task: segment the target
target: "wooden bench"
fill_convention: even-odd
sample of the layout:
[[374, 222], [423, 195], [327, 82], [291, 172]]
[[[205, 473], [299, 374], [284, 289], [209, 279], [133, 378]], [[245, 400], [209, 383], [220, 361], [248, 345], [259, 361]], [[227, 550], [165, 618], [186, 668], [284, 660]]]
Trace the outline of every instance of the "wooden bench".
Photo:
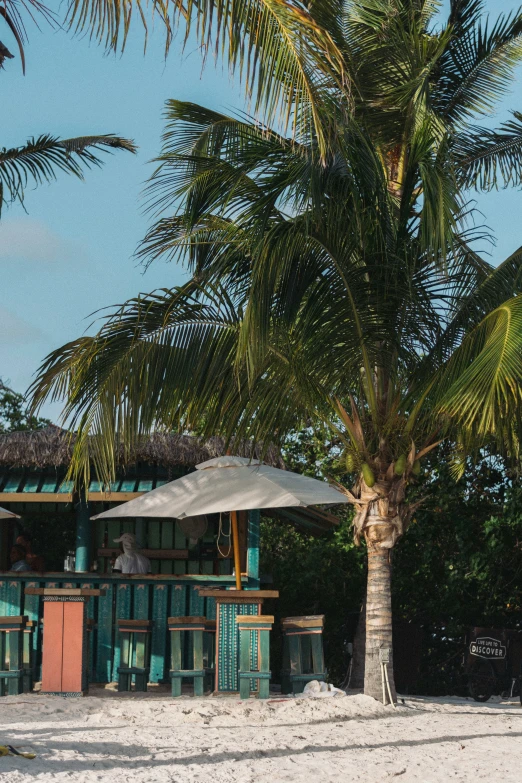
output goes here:
[[[269, 698], [269, 685], [271, 676], [270, 665], [270, 632], [273, 626], [274, 617], [270, 615], [238, 615], [235, 620], [239, 631], [240, 641], [239, 686], [241, 699], [248, 699], [253, 689], [252, 683], [257, 683], [257, 691], [259, 698]], [[252, 667], [254, 650], [257, 652], [257, 664]]]
[[35, 623], [28, 620], [28, 616], [0, 616], [0, 696], [13, 695], [30, 692], [32, 688], [32, 634]]
[[281, 687], [282, 693], [301, 693], [307, 683], [313, 680], [325, 681], [323, 646], [322, 638], [324, 623], [324, 615], [285, 618], [281, 620], [281, 628], [283, 636], [283, 667], [281, 673]]
[[120, 652], [120, 665], [117, 670], [118, 674], [118, 692], [131, 691], [132, 687], [132, 678], [135, 678], [135, 691], [146, 692], [150, 672], [149, 653], [152, 621], [144, 620], [117, 619], [117, 623]]

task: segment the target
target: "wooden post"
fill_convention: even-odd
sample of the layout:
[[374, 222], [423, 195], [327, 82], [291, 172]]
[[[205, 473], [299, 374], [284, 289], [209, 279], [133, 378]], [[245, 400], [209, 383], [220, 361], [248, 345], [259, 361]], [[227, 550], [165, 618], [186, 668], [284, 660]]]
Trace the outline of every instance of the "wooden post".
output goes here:
[[79, 501], [76, 506], [76, 547], [75, 572], [85, 573], [89, 571], [90, 565], [91, 533], [91, 528], [90, 513], [88, 504], [83, 493], [82, 494]]
[[239, 544], [239, 537], [237, 513], [236, 511], [231, 511], [230, 514], [233, 542], [234, 558], [234, 562], [236, 585], [237, 590], [242, 590], [241, 575], [241, 568]]

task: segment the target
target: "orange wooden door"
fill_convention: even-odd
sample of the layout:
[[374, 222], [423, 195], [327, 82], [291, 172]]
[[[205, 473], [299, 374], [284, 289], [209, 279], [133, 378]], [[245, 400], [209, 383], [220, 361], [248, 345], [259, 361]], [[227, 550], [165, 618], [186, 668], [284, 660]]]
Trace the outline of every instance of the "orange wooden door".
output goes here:
[[62, 691], [70, 693], [82, 693], [83, 657], [84, 610], [84, 602], [64, 602], [63, 637]]
[[42, 663], [42, 691], [49, 692], [62, 692], [63, 638], [64, 602], [44, 601], [44, 621]]

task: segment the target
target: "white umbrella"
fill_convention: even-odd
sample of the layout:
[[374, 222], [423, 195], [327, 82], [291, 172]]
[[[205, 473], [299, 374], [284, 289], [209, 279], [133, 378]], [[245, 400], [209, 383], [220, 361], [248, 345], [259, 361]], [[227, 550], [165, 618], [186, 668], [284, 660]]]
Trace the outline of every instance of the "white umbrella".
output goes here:
[[16, 514], [1, 507], [0, 508], [0, 519], [7, 518], [21, 518]]
[[231, 512], [236, 575], [236, 585], [240, 589], [239, 556], [236, 512], [241, 510], [290, 507], [304, 507], [323, 504], [332, 505], [349, 503], [348, 498], [339, 491], [316, 479], [279, 469], [241, 457], [224, 456], [199, 464], [196, 471], [98, 515], [92, 518], [152, 517], [183, 518], [223, 512]]

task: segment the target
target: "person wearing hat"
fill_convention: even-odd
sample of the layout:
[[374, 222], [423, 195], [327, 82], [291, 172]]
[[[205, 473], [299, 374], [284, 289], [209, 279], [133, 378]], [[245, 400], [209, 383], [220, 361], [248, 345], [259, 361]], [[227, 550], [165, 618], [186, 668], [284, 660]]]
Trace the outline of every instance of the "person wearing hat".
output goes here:
[[114, 540], [115, 543], [121, 543], [124, 552], [117, 557], [113, 568], [113, 572], [127, 574], [146, 574], [151, 572], [150, 560], [146, 557], [138, 552], [135, 535], [130, 533], [125, 533], [120, 537]]

